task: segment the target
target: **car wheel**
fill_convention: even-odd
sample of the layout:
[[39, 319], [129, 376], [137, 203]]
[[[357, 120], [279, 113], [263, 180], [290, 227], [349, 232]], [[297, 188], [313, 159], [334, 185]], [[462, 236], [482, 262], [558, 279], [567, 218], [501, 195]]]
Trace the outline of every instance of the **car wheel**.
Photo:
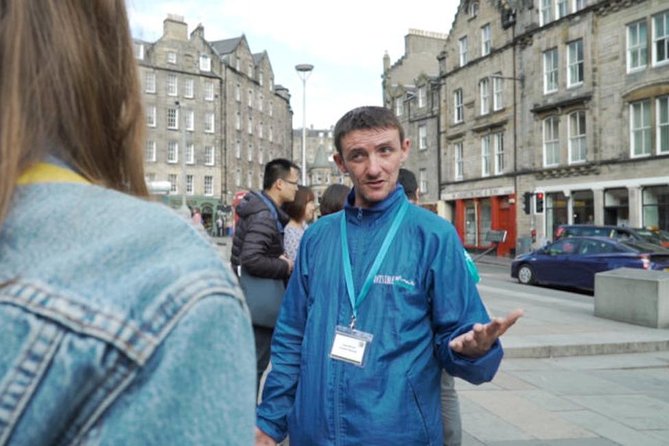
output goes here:
[[518, 281], [523, 284], [535, 284], [535, 278], [533, 270], [530, 265], [524, 264], [519, 268], [518, 273]]

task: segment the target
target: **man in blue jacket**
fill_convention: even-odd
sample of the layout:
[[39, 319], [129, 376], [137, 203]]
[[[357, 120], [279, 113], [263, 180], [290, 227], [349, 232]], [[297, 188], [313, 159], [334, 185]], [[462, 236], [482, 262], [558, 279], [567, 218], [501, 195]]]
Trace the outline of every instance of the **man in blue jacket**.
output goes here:
[[410, 144], [393, 112], [381, 107], [359, 107], [345, 114], [335, 126], [336, 163], [342, 172], [349, 174], [354, 186], [343, 211], [321, 218], [305, 232], [272, 340], [272, 369], [265, 383], [263, 401], [257, 411], [256, 445], [273, 445], [290, 435], [292, 445], [441, 445], [443, 441], [439, 392], [441, 368], [476, 385], [493, 379], [503, 354], [498, 338], [523, 314], [519, 309], [502, 318], [489, 319], [465, 263], [463, 249], [453, 226], [422, 207], [411, 206], [397, 180], [399, 168], [409, 155]]

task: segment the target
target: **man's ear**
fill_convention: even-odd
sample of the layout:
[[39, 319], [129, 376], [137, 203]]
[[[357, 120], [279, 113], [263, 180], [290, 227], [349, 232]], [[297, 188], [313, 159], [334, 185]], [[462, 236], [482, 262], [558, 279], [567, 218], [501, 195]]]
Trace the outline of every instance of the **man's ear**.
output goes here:
[[403, 142], [401, 146], [401, 163], [404, 163], [408, 158], [410, 151], [411, 146], [411, 142], [410, 139], [406, 138]]
[[343, 158], [339, 152], [336, 152], [333, 156], [333, 158], [337, 166], [342, 173], [348, 173], [348, 171], [345, 165]]

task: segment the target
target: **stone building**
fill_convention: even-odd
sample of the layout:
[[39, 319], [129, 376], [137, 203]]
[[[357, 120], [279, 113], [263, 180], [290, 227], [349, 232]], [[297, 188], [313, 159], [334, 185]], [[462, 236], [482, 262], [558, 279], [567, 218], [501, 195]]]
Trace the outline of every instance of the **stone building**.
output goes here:
[[[314, 192], [316, 199], [316, 203], [319, 203], [319, 199], [325, 189], [331, 184], [345, 184], [350, 186], [350, 180], [348, 176], [340, 172], [333, 160], [335, 150], [333, 135], [333, 127], [326, 129], [315, 129], [312, 127], [305, 130], [305, 151], [307, 168], [306, 172], [307, 184]], [[302, 128], [293, 130], [293, 151], [292, 159], [298, 166], [302, 167], [302, 161], [301, 157], [302, 149]]]
[[252, 54], [245, 36], [211, 43], [205, 39], [203, 25], [198, 25], [189, 35], [187, 25], [181, 16], [169, 15], [164, 21], [163, 35], [156, 42], [134, 41], [147, 117], [147, 130], [145, 168], [148, 181], [169, 181], [171, 190], [167, 201], [174, 207], [180, 206], [184, 191], [188, 206], [201, 208], [205, 225], [209, 226], [218, 208], [227, 206], [238, 189], [262, 188], [262, 164], [272, 157], [289, 157], [292, 144], [292, 114], [289, 91], [276, 84], [267, 52]]
[[438, 76], [439, 68], [437, 56], [442, 50], [446, 41], [446, 36], [439, 33], [412, 29], [405, 37], [405, 54], [391, 66], [389, 54], [383, 57], [383, 96], [384, 106], [394, 110], [412, 144], [410, 155], [405, 167], [413, 171], [419, 183], [422, 201], [427, 202], [438, 200], [439, 196], [441, 153], [439, 149], [439, 121], [440, 93]]
[[499, 2], [487, 1], [462, 1], [457, 12], [443, 52], [439, 55], [441, 83], [442, 109], [441, 121], [442, 179], [441, 198], [446, 200], [454, 224], [468, 249], [483, 249], [491, 244], [486, 236], [490, 230], [507, 230], [506, 241], [499, 246], [497, 254], [504, 255], [513, 250], [516, 243], [515, 162], [514, 151], [516, 140], [514, 121], [516, 110], [513, 94], [519, 87], [514, 62], [513, 30], [502, 19]]
[[529, 249], [531, 243], [537, 245], [552, 238], [557, 225], [564, 223], [592, 223], [669, 228], [669, 19], [669, 4], [660, 0], [462, 0], [440, 60], [441, 106], [440, 110], [441, 184], [441, 198], [447, 202], [453, 221], [467, 248], [482, 248], [489, 245], [485, 237], [489, 230], [507, 229], [507, 241], [500, 246], [500, 254]]

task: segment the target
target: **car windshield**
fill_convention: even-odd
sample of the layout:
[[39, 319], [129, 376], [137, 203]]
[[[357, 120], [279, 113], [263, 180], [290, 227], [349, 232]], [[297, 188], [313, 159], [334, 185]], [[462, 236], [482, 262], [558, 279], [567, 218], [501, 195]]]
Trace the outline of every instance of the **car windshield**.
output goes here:
[[637, 234], [642, 238], [647, 241], [655, 244], [659, 244], [661, 242], [659, 237], [651, 231], [643, 229], [637, 229], [639, 230], [635, 230], [636, 234]]
[[650, 243], [642, 241], [627, 240], [620, 243], [632, 249], [637, 252], [642, 253], [650, 253], [654, 252], [665, 253], [669, 254], [669, 250], [663, 248], [655, 244]]

